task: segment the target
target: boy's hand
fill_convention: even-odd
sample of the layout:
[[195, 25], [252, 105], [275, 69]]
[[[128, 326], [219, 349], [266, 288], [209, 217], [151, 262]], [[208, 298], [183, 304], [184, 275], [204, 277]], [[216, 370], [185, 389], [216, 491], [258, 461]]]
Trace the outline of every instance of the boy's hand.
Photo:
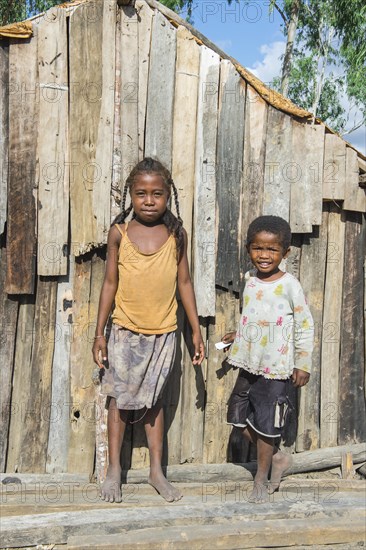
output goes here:
[[202, 333], [196, 333], [198, 334], [193, 334], [192, 338], [194, 346], [194, 355], [192, 359], [193, 364], [196, 365], [201, 365], [201, 364], [205, 357], [205, 348], [201, 334]]
[[[234, 331], [232, 332], [226, 333], [222, 339], [222, 342], [229, 344], [233, 343], [235, 339], [236, 335], [236, 331]], [[229, 346], [225, 348], [222, 350], [226, 352], [229, 348]]]
[[292, 378], [293, 384], [296, 387], [300, 387], [304, 386], [308, 383], [310, 376], [310, 374], [300, 369], [295, 368], [293, 371], [291, 378]]
[[103, 337], [94, 339], [94, 342], [92, 350], [94, 362], [98, 365], [99, 368], [104, 368], [105, 365], [102, 363], [107, 361], [108, 356], [107, 351], [107, 346], [106, 339], [103, 335]]

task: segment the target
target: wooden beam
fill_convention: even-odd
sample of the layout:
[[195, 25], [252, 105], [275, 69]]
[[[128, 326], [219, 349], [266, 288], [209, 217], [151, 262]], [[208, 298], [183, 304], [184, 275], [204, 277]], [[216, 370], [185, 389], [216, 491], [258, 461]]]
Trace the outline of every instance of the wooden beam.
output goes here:
[[215, 279], [216, 257], [216, 157], [218, 101], [219, 77], [219, 55], [202, 45], [201, 51], [197, 123], [195, 170], [194, 216], [193, 225], [195, 229], [193, 238], [194, 284], [198, 310], [198, 314], [203, 317], [215, 315]]
[[220, 67], [219, 112], [217, 135], [216, 170], [216, 198], [218, 221], [217, 246], [216, 284], [226, 289], [239, 293], [240, 287], [240, 267], [239, 263], [241, 222], [240, 217], [240, 209], [241, 203], [240, 198], [243, 163], [245, 96], [246, 91], [245, 84], [232, 63], [227, 60], [221, 60]]
[[172, 141], [175, 67], [176, 57], [176, 30], [158, 10], [153, 19], [148, 88], [145, 145], [145, 156], [151, 156], [157, 158], [171, 171], [172, 158]]
[[340, 355], [340, 333], [342, 310], [342, 293], [344, 262], [345, 222], [341, 217], [340, 209], [336, 205], [331, 203], [328, 222], [327, 262], [325, 280], [325, 289], [322, 332], [321, 373], [320, 432], [321, 447], [325, 447], [337, 444], [338, 438], [339, 412], [339, 377]]
[[0, 194], [2, 198], [0, 205], [0, 234], [4, 232], [7, 213], [7, 193], [8, 171], [8, 159], [9, 137], [9, 98], [8, 94], [9, 86], [9, 49], [8, 42], [1, 41], [0, 44]]
[[10, 43], [9, 52], [9, 90], [13, 90], [9, 97], [9, 169], [8, 192], [7, 235], [7, 252], [8, 256], [6, 286], [5, 290], [10, 294], [30, 294], [34, 293], [35, 277], [36, 243], [36, 211], [37, 191], [35, 187], [36, 181], [36, 153], [39, 95], [37, 58], [38, 38], [38, 29], [34, 25], [32, 38], [26, 42], [14, 40]]
[[366, 191], [359, 186], [359, 170], [357, 153], [348, 147], [346, 149], [346, 184], [345, 197], [342, 209], [360, 212], [366, 212]]
[[286, 177], [290, 179], [291, 188], [290, 211], [290, 222], [292, 233], [312, 233], [312, 225], [321, 225], [322, 219], [322, 198], [323, 176], [324, 138], [324, 125], [314, 125], [299, 123], [292, 119], [292, 153], [285, 171]]
[[67, 275], [67, 268], [69, 201], [68, 129], [68, 56], [66, 15], [65, 10], [52, 7], [38, 25], [38, 63], [40, 92], [39, 97], [39, 117], [37, 147], [37, 156], [39, 164], [37, 187], [38, 185], [38, 236], [37, 273], [43, 276]]
[[268, 111], [267, 135], [265, 161], [264, 192], [263, 215], [276, 215], [281, 217], [288, 221], [290, 216], [290, 179], [287, 174], [292, 153], [292, 128], [291, 117], [269, 106]]
[[325, 134], [324, 164], [323, 185], [323, 199], [332, 200], [341, 200], [345, 199], [346, 178], [346, 143], [339, 137], [332, 134]]

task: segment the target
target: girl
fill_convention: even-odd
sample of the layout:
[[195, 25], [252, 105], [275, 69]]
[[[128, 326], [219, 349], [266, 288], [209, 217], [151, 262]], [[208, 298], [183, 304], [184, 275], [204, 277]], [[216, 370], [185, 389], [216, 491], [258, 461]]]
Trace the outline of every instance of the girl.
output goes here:
[[[190, 278], [187, 256], [187, 236], [180, 217], [177, 191], [169, 171], [157, 160], [146, 158], [137, 164], [127, 179], [122, 198], [122, 212], [114, 221], [108, 234], [106, 271], [100, 297], [95, 339], [92, 352], [94, 360], [100, 368], [110, 358], [102, 382], [103, 393], [107, 394], [109, 463], [106, 479], [101, 488], [101, 499], [111, 502], [121, 502], [121, 476], [120, 453], [129, 412], [133, 410], [141, 410], [150, 454], [150, 473], [148, 481], [167, 501], [178, 500], [183, 495], [164, 478], [161, 466], [164, 428], [163, 410], [160, 398], [174, 362], [177, 301], [176, 296], [177, 282], [181, 300], [192, 329], [194, 349], [193, 364], [200, 365], [204, 357], [204, 346], [200, 331], [194, 293]], [[114, 301], [112, 328], [107, 350], [107, 343], [103, 332]], [[174, 216], [167, 206], [173, 192], [178, 217]], [[126, 209], [125, 205], [128, 191], [131, 198], [131, 205]], [[133, 209], [133, 219], [129, 222], [124, 221]]]
[[[237, 332], [227, 333], [222, 340], [226, 343], [233, 343], [227, 362], [241, 368], [228, 405], [227, 422], [241, 428], [244, 436], [257, 446], [258, 467], [249, 501], [258, 503], [268, 501], [268, 495], [278, 489], [282, 474], [290, 465], [291, 457], [274, 446], [275, 440], [279, 443], [289, 404], [287, 390], [290, 379], [297, 388], [303, 386], [309, 381], [313, 343], [313, 321], [299, 281], [290, 274], [280, 270], [279, 266], [282, 260], [288, 256], [290, 250], [291, 232], [289, 224], [281, 218], [274, 216], [260, 216], [249, 225], [247, 237], [247, 250], [255, 269], [254, 274], [246, 273], [246, 284], [243, 296], [243, 309]], [[271, 467], [271, 479], [268, 485], [268, 472]]]

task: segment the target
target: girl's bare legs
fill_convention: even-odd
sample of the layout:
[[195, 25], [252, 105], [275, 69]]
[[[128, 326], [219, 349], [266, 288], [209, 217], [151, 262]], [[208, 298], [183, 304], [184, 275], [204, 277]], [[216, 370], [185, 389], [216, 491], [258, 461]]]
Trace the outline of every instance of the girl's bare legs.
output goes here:
[[183, 497], [180, 491], [171, 485], [164, 476], [161, 465], [163, 450], [164, 422], [164, 414], [161, 399], [148, 411], [144, 418], [144, 422], [150, 457], [150, 473], [148, 481], [160, 494], [163, 498], [169, 502], [177, 501]]
[[120, 454], [124, 435], [129, 412], [125, 410], [118, 410], [115, 398], [111, 398], [109, 403], [107, 427], [108, 429], [108, 438], [109, 464], [106, 478], [101, 488], [101, 498], [108, 502], [121, 502], [122, 498], [121, 489], [121, 475]]
[[257, 448], [257, 472], [254, 481], [254, 485], [252, 493], [249, 496], [248, 501], [252, 503], [263, 503], [269, 501], [268, 486], [268, 474], [271, 466], [274, 447], [274, 439], [258, 435], [252, 428], [248, 427], [243, 429], [243, 435], [252, 443], [256, 444]]

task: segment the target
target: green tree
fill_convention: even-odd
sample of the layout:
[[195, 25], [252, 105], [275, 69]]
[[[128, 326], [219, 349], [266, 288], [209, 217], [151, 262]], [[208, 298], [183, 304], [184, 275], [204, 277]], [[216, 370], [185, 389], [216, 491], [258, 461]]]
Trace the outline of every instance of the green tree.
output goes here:
[[[270, 11], [276, 10], [282, 19], [282, 30], [286, 38], [286, 47], [282, 62], [281, 76], [275, 79], [273, 84], [276, 89], [302, 107], [313, 113], [314, 117], [319, 117], [341, 133], [349, 133], [365, 123], [366, 108], [366, 1], [360, 0], [270, 0]], [[345, 127], [349, 121], [341, 103], [343, 95], [347, 95], [351, 105], [358, 108], [361, 113], [359, 120], [354, 122], [353, 128], [345, 132]], [[190, 9], [190, 14], [194, 13], [194, 0], [161, 0], [161, 2], [178, 12]], [[227, 0], [228, 4], [235, 2], [245, 2], [249, 0]]]
[[0, 24], [1, 26], [24, 20], [33, 15], [45, 11], [51, 7], [63, 3], [68, 0], [0, 0]]

